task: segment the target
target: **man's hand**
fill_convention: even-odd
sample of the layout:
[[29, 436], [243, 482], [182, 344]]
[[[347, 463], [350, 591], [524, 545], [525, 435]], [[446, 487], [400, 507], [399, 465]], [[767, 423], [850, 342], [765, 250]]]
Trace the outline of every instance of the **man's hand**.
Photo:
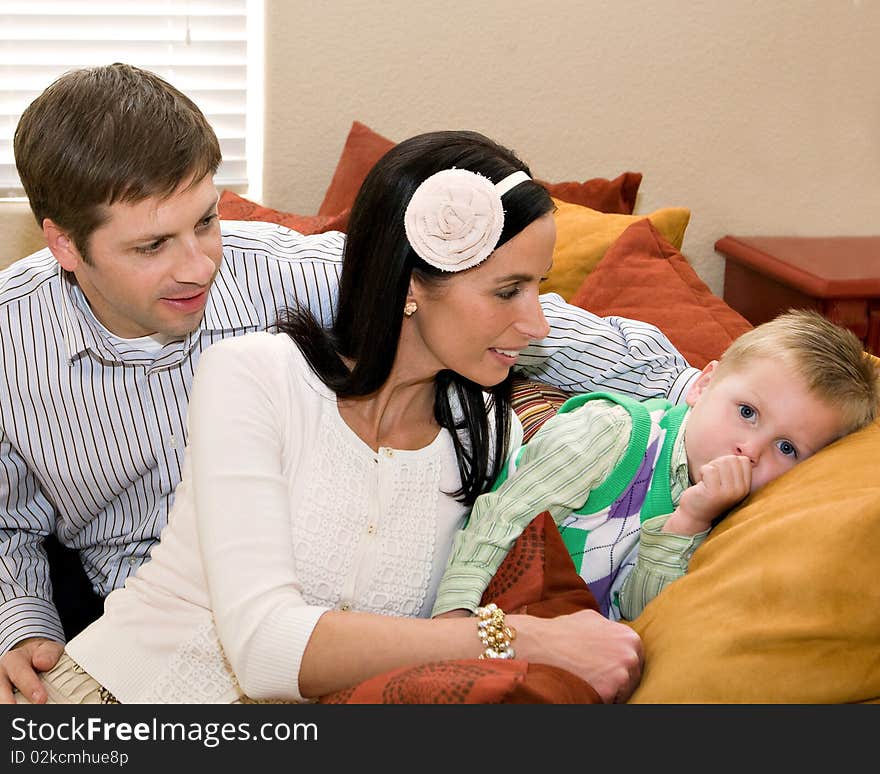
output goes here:
[[64, 644], [48, 639], [36, 637], [22, 640], [0, 658], [0, 703], [14, 704], [13, 688], [15, 688], [31, 702], [37, 704], [45, 703], [48, 697], [37, 672], [44, 672], [55, 666], [63, 652]]
[[663, 531], [681, 535], [694, 535], [709, 529], [713, 520], [734, 506], [749, 494], [752, 474], [751, 463], [748, 457], [736, 455], [725, 455], [709, 462], [700, 469], [700, 481], [684, 491], [677, 508], [664, 525]]

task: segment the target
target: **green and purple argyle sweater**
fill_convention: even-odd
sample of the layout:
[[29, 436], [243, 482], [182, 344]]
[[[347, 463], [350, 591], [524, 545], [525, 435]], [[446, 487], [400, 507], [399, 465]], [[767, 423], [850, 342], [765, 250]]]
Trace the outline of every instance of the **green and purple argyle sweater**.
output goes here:
[[[561, 535], [578, 572], [588, 585], [599, 605], [602, 613], [613, 620], [620, 620], [619, 597], [623, 585], [637, 558], [641, 523], [652, 517], [671, 513], [674, 509], [670, 485], [672, 451], [688, 407], [684, 405], [673, 405], [666, 399], [636, 400], [620, 394], [598, 392], [574, 396], [563, 404], [558, 413], [569, 412], [596, 398], [613, 401], [626, 409], [632, 418], [631, 436], [624, 456], [605, 481], [591, 491], [583, 505], [558, 523]], [[509, 460], [494, 486], [494, 490], [515, 471], [522, 449]]]

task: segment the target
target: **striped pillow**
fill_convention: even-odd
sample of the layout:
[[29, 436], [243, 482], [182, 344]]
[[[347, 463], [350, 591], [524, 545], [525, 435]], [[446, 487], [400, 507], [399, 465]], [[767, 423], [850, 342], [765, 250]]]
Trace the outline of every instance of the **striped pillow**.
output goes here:
[[557, 388], [538, 381], [529, 380], [521, 378], [514, 378], [512, 388], [512, 407], [522, 423], [524, 431], [523, 441], [527, 442], [537, 431], [544, 422], [556, 413], [558, 409], [570, 395]]

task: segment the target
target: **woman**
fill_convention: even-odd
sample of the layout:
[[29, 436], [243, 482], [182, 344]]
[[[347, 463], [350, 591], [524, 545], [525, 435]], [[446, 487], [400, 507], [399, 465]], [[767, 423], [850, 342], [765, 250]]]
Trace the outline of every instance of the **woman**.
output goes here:
[[[629, 629], [588, 611], [548, 620], [483, 612], [500, 640], [482, 644], [474, 618], [427, 620], [452, 541], [475, 499], [498, 475], [507, 449], [520, 441], [521, 427], [510, 409], [508, 376], [520, 350], [548, 332], [538, 301], [538, 284], [550, 269], [555, 235], [552, 200], [515, 155], [475, 132], [436, 132], [417, 136], [391, 149], [367, 176], [352, 212], [334, 326], [324, 331], [303, 311], [290, 312], [276, 333], [257, 333], [218, 343], [201, 357], [189, 407], [190, 442], [170, 521], [147, 564], [106, 600], [105, 615], [69, 643], [62, 661], [43, 677], [52, 701], [190, 702], [297, 701], [319, 697], [395, 667], [444, 659], [515, 656], [564, 668], [590, 683], [605, 701], [624, 698], [634, 689], [640, 670], [639, 640]], [[515, 643], [504, 640], [510, 626], [518, 632]]]

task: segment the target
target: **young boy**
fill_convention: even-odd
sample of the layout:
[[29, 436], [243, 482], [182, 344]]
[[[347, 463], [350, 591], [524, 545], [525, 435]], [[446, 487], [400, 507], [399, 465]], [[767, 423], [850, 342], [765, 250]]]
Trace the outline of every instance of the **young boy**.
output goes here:
[[809, 311], [791, 311], [744, 334], [731, 345], [720, 360], [709, 363], [688, 392], [685, 405], [673, 406], [666, 400], [639, 401], [605, 392], [572, 397], [511, 459], [492, 492], [478, 497], [466, 528], [459, 532], [435, 602], [434, 615], [458, 609], [474, 610], [503, 557], [532, 518], [545, 509], [554, 517], [578, 570], [608, 617], [632, 619], [669, 583], [685, 573], [690, 558], [716, 520], [746, 496], [837, 439], [870, 423], [878, 413], [878, 371], [854, 334]]

